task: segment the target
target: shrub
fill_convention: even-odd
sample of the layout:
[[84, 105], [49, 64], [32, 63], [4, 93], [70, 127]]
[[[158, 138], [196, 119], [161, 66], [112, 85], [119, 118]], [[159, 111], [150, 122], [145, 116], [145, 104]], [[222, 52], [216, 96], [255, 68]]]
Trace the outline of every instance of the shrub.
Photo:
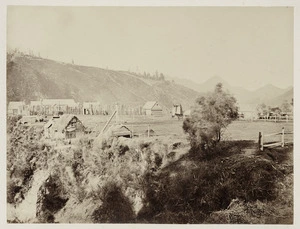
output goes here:
[[39, 189], [38, 193], [37, 194], [38, 197], [36, 207], [37, 205], [36, 215], [39, 220], [39, 222], [46, 223], [54, 223], [55, 217], [54, 219], [54, 214], [64, 206], [68, 200], [68, 198], [67, 194], [59, 177], [59, 174], [55, 173], [51, 175], [50, 175]]
[[16, 115], [18, 116], [8, 116], [7, 119], [7, 133], [12, 133], [17, 123], [22, 117], [21, 115]]
[[11, 204], [15, 203], [15, 198], [16, 194], [20, 192], [22, 188], [23, 187], [17, 184], [20, 183], [20, 182], [15, 179], [11, 179], [13, 180], [9, 180], [7, 184], [7, 202]]
[[183, 123], [183, 130], [189, 135], [189, 139], [193, 148], [197, 148], [203, 151], [207, 149], [214, 148], [217, 142], [219, 142], [221, 139], [223, 129], [238, 117], [238, 108], [236, 105], [236, 99], [228, 93], [223, 91], [221, 83], [217, 84], [214, 92], [201, 97], [196, 100], [196, 104], [194, 108], [191, 113], [191, 117], [187, 118]]
[[[174, 165], [170, 166], [165, 170], [158, 174], [152, 173], [147, 173], [144, 177], [143, 189], [145, 194], [144, 200], [144, 207], [138, 216], [138, 220], [156, 223], [152, 220], [157, 216], [165, 213], [170, 216], [180, 214], [186, 215], [191, 214], [188, 222], [202, 223], [205, 218], [203, 215], [208, 216], [211, 212], [226, 209], [229, 205], [232, 199], [239, 198], [240, 200], [248, 202], [257, 200], [262, 201], [270, 201], [275, 200], [278, 196], [276, 182], [282, 175], [269, 161], [257, 158], [248, 158], [241, 155], [232, 155], [228, 157], [215, 157], [208, 161], [197, 161], [194, 167], [191, 161], [187, 161], [182, 165], [178, 162]], [[197, 217], [193, 217], [195, 211], [202, 213]], [[166, 218], [159, 218], [162, 222], [166, 222]], [[186, 218], [182, 218], [182, 223], [186, 222]], [[177, 222], [175, 218], [169, 217]], [[167, 223], [173, 223], [172, 221]]]
[[113, 183], [107, 183], [103, 188], [101, 198], [102, 204], [99, 208], [94, 211], [93, 215], [93, 219], [94, 223], [130, 223], [135, 217], [133, 209], [132, 204], [129, 200], [123, 193], [120, 187]]

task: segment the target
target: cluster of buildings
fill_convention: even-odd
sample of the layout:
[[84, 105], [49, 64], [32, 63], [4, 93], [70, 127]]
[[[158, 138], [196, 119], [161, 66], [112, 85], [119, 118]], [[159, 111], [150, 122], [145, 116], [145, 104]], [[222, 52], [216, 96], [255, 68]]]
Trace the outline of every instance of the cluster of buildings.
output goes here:
[[80, 109], [79, 103], [77, 103], [72, 99], [44, 99], [42, 100], [35, 101], [31, 101], [29, 102], [31, 103], [27, 104], [23, 101], [13, 101], [9, 102], [7, 110], [7, 114], [10, 116], [15, 115], [20, 115], [24, 116], [33, 115], [57, 115], [65, 113], [70, 114], [78, 114], [80, 113]]
[[66, 114], [72, 114], [79, 115], [77, 114], [90, 115], [108, 115], [112, 113], [117, 108], [120, 114], [133, 114], [140, 115], [163, 116], [163, 107], [156, 101], [150, 101], [146, 102], [144, 106], [136, 107], [130, 107], [123, 105], [116, 107], [116, 105], [104, 105], [97, 102], [89, 102], [79, 103], [74, 101], [74, 99], [44, 99], [42, 100], [32, 101], [28, 104], [22, 101], [13, 101], [9, 102], [7, 110], [7, 114], [10, 116], [20, 115], [24, 116], [43, 115], [47, 115], [52, 116]]

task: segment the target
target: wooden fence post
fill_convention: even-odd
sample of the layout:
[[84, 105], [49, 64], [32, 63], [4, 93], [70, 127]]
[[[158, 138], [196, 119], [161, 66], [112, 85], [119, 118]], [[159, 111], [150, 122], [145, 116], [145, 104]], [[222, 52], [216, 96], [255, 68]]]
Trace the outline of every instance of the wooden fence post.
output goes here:
[[262, 132], [259, 132], [258, 144], [259, 146], [260, 151], [263, 151], [263, 136]]
[[284, 140], [284, 127], [282, 127], [282, 131], [281, 136], [282, 134], [281, 139], [281, 146], [284, 147], [284, 143], [285, 145]]

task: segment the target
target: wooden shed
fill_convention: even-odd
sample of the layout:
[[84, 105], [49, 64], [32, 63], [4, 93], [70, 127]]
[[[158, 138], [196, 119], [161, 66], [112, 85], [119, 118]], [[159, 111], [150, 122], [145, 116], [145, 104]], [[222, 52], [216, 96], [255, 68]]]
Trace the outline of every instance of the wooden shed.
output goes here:
[[147, 101], [143, 107], [143, 112], [145, 115], [154, 116], [162, 116], [163, 114], [163, 110], [161, 106], [159, 105], [157, 101], [148, 101], [148, 103]]
[[131, 138], [132, 136], [132, 132], [129, 128], [124, 125], [115, 125], [111, 126], [111, 128], [109, 128], [108, 132], [110, 132], [112, 136], [117, 137], [122, 137]]

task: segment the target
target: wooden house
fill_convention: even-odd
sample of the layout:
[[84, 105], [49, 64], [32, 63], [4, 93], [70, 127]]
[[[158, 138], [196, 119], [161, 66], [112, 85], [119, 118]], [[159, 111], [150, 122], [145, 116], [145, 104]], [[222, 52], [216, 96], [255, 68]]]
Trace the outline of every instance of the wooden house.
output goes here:
[[7, 110], [7, 114], [10, 116], [19, 115], [28, 115], [29, 111], [28, 113], [28, 106], [24, 103], [26, 102], [20, 101], [12, 101], [10, 102], [9, 102]]
[[67, 139], [76, 138], [81, 136], [84, 135], [85, 128], [81, 121], [75, 116], [73, 115], [68, 114], [64, 114], [58, 118], [54, 118], [50, 120], [45, 124], [44, 128], [44, 132], [45, 138], [58, 139]]
[[147, 101], [143, 107], [143, 113], [148, 116], [162, 116], [163, 114], [163, 110], [161, 106], [159, 105], [157, 101], [148, 101], [148, 103]]
[[246, 120], [255, 120], [259, 117], [258, 116], [256, 109], [256, 105], [254, 104], [240, 104], [239, 107], [239, 119]]

